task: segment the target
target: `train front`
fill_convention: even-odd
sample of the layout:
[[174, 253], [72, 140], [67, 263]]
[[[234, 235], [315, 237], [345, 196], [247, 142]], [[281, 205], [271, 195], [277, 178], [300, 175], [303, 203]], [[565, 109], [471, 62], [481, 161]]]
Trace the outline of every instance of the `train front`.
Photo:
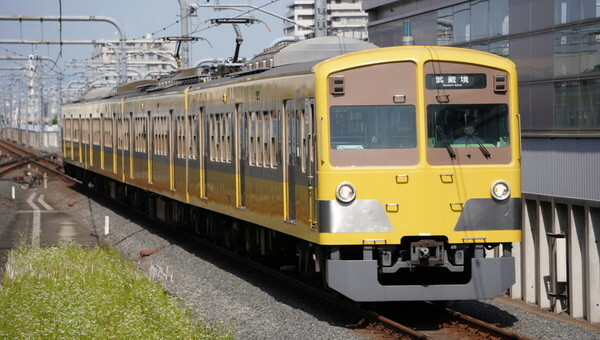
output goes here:
[[321, 63], [315, 67], [317, 112], [316, 122], [318, 141], [317, 199], [319, 243], [327, 248], [326, 279], [331, 288], [356, 301], [461, 300], [494, 298], [507, 290], [515, 282], [515, 261], [511, 255], [512, 243], [521, 241], [520, 139], [515, 66], [511, 61], [494, 55], [465, 49], [414, 46], [378, 49], [348, 54]]

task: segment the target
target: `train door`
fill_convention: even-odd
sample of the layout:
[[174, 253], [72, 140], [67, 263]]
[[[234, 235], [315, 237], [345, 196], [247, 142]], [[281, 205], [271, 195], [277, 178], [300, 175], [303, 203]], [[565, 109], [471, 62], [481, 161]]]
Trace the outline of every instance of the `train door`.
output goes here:
[[238, 208], [245, 208], [245, 163], [247, 151], [247, 134], [246, 113], [242, 109], [241, 104], [236, 104], [234, 116], [234, 154], [236, 173], [236, 191], [237, 195], [236, 204]]
[[298, 152], [297, 148], [298, 144], [297, 123], [297, 113], [293, 101], [287, 99], [284, 106], [284, 136], [285, 146], [284, 159], [285, 163], [283, 167], [284, 169], [284, 193], [286, 205], [284, 209], [288, 212], [285, 215], [285, 221], [294, 222], [296, 218], [296, 195], [295, 191], [296, 185], [296, 168], [298, 164], [297, 159]]
[[315, 168], [315, 149], [315, 126], [314, 99], [305, 99], [304, 118], [305, 133], [303, 135], [304, 152], [303, 155], [307, 177], [308, 201], [309, 199], [308, 210], [308, 221], [311, 227], [316, 227], [316, 218], [315, 214], [316, 208], [315, 189], [316, 185], [315, 180], [316, 169]]

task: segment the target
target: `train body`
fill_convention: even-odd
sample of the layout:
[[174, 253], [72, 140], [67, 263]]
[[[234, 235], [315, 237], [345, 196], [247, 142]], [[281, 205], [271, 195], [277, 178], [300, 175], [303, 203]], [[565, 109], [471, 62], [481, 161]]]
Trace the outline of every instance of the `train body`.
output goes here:
[[[199, 234], [237, 251], [279, 257], [283, 268], [294, 268], [308, 277], [321, 276], [329, 287], [356, 301], [451, 300], [484, 299], [500, 295], [514, 283], [515, 266], [510, 244], [521, 239], [520, 138], [515, 64], [504, 58], [474, 50], [440, 47], [411, 46], [369, 49], [318, 61], [310, 61], [185, 84], [185, 80], [168, 84], [128, 84], [101, 98], [80, 100], [63, 106], [63, 153], [66, 172], [161, 220], [190, 226]], [[231, 223], [221, 223], [216, 216], [227, 217]]]

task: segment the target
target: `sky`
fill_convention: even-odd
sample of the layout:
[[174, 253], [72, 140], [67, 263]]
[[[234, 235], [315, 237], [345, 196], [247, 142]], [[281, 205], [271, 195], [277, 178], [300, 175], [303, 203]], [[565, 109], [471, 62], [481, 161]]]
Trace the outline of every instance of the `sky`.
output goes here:
[[[181, 32], [179, 0], [0, 0], [0, 15], [31, 15], [36, 16], [47, 15], [58, 16], [61, 11], [64, 16], [100, 16], [109, 17], [117, 21], [125, 33], [127, 39], [142, 38], [149, 35], [156, 39], [168, 36], [178, 36]], [[58, 40], [61, 35], [63, 40], [83, 40], [120, 39], [116, 29], [112, 24], [104, 22], [62, 22], [62, 33], [58, 22], [16, 21], [0, 21], [0, 40]], [[203, 58], [224, 58], [233, 56], [236, 36], [233, 27], [225, 24], [218, 26], [210, 25], [210, 19], [238, 16], [244, 12], [231, 10], [216, 11], [211, 8], [199, 8], [197, 17], [190, 18], [190, 31], [196, 31], [193, 36], [204, 38], [209, 42], [200, 40], [191, 44], [191, 52], [190, 65]], [[272, 42], [283, 35], [283, 20], [258, 11], [243, 16], [251, 16], [264, 22], [248, 26], [239, 25], [244, 40], [241, 46], [240, 56], [250, 58], [261, 52]], [[63, 45], [62, 49], [57, 45], [22, 45], [1, 43], [0, 48], [0, 56], [27, 56], [31, 54], [58, 60], [62, 66], [65, 61], [87, 59], [91, 57], [92, 45]], [[249, 4], [279, 15], [284, 15], [291, 0], [220, 0], [221, 5]], [[0, 68], [17, 67], [25, 62], [0, 60]], [[198, 0], [199, 4], [219, 4], [214, 0]], [[2, 70], [0, 75], [6, 75], [9, 70]], [[197, 2], [192, 0], [186, 0], [188, 4]], [[67, 75], [69, 70], [63, 70]]]

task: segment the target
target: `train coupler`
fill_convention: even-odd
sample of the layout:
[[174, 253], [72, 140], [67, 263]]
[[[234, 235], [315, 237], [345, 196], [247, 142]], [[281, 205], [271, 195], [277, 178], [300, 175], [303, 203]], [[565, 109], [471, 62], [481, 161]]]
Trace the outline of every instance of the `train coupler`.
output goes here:
[[444, 265], [444, 242], [427, 239], [423, 239], [418, 241], [410, 243], [410, 263], [414, 265], [427, 266]]

